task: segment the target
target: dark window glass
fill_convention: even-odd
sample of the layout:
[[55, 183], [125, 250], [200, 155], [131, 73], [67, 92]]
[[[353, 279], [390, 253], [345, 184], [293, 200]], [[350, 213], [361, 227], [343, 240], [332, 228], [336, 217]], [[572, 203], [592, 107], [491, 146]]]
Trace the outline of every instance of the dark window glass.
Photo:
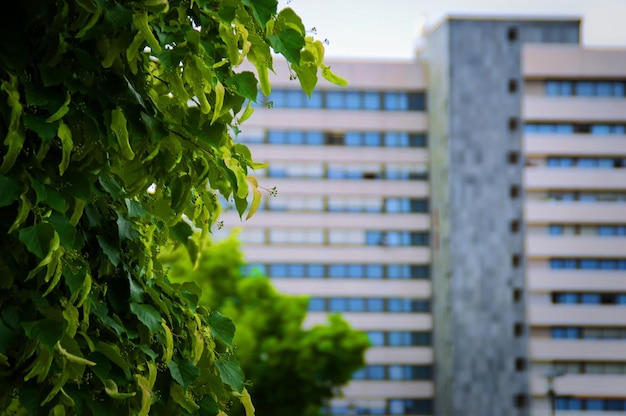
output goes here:
[[329, 301], [329, 311], [334, 312], [344, 312], [348, 310], [348, 304], [347, 299], [343, 298], [331, 298], [327, 301]]
[[381, 108], [380, 97], [380, 93], [376, 91], [364, 91], [363, 94], [363, 108], [369, 110], [380, 110]]
[[305, 96], [305, 100], [304, 98], [306, 108], [313, 108], [317, 109], [322, 108], [323, 104], [322, 94], [320, 90], [315, 90], [314, 92], [313, 90], [311, 97]]
[[367, 306], [367, 310], [370, 312], [383, 312], [384, 310], [384, 303], [383, 299], [379, 298], [370, 298], [366, 299]]
[[282, 144], [286, 143], [286, 132], [284, 131], [269, 131], [267, 137], [268, 143], [273, 144]]
[[380, 331], [371, 331], [367, 333], [367, 334], [370, 340], [372, 346], [384, 346], [385, 344], [385, 339], [384, 332]]
[[345, 107], [345, 97], [342, 91], [326, 91], [326, 108], [331, 109], [341, 109]]
[[325, 309], [325, 300], [322, 298], [311, 298], [310, 297], [308, 310], [311, 311], [324, 311]]
[[285, 107], [292, 108], [302, 108], [304, 103], [305, 96], [303, 92], [299, 90], [286, 90], [286, 103]]

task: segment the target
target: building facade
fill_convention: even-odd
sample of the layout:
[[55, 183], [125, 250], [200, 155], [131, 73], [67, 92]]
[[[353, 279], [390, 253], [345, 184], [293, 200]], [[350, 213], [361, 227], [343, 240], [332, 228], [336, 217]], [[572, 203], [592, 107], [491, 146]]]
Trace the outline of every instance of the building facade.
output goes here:
[[[278, 197], [266, 196], [259, 213], [244, 225], [241, 235], [248, 261], [270, 277], [281, 292], [312, 296], [307, 326], [324, 321], [327, 312], [341, 312], [353, 326], [368, 333], [373, 344], [366, 356], [367, 365], [329, 406], [330, 414], [477, 416], [551, 415], [550, 406], [571, 415], [626, 414], [626, 50], [587, 50], [580, 45], [580, 19], [448, 18], [429, 33], [426, 46], [414, 62], [331, 62], [332, 70], [348, 79], [350, 85], [342, 89], [322, 81], [310, 99], [302, 93], [283, 62], [276, 62], [272, 96], [262, 98], [237, 139], [249, 146], [256, 160], [270, 162], [268, 170], [257, 172], [261, 186], [278, 189]], [[224, 232], [243, 224], [229, 212], [224, 215]], [[550, 400], [548, 376], [555, 376]]]
[[[349, 87], [341, 88], [321, 80], [311, 99], [302, 92], [297, 81], [290, 81], [287, 64], [276, 61], [271, 95], [260, 99], [253, 116], [246, 123], [238, 139], [248, 145], [256, 160], [269, 162], [269, 169], [257, 173], [261, 187], [278, 189], [278, 197], [266, 196], [260, 211], [246, 224], [240, 235], [245, 244], [246, 260], [270, 277], [280, 292], [311, 295], [307, 325], [325, 322], [328, 312], [341, 312], [353, 327], [367, 332], [373, 344], [366, 356], [367, 365], [329, 406], [329, 414], [433, 414], [433, 370], [430, 263], [430, 229], [425, 79], [420, 63], [332, 63], [333, 71], [351, 80]], [[224, 231], [241, 224], [235, 215], [224, 215]]]

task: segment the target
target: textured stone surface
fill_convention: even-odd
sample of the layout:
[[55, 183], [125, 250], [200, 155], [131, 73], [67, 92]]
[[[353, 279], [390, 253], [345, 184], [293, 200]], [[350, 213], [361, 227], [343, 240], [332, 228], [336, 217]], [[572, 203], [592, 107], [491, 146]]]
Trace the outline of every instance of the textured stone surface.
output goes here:
[[[425, 56], [428, 66], [430, 167], [433, 226], [433, 300], [436, 398], [435, 408], [437, 416], [486, 416], [529, 415], [528, 406], [516, 407], [516, 396], [529, 401], [528, 372], [515, 370], [516, 359], [527, 359], [527, 331], [524, 302], [514, 302], [513, 289], [524, 287], [523, 229], [513, 234], [510, 229], [510, 221], [522, 218], [522, 178], [523, 160], [513, 165], [508, 162], [508, 152], [520, 151], [521, 143], [521, 47], [524, 42], [562, 42], [577, 43], [579, 39], [579, 21], [521, 21], [453, 19], [446, 21], [431, 34]], [[518, 91], [510, 94], [508, 86], [512, 78], [520, 83]], [[511, 186], [519, 186], [520, 196], [511, 199]], [[518, 40], [508, 40], [510, 28], [517, 29]], [[512, 265], [515, 254], [522, 259], [519, 266]], [[522, 335], [515, 335], [515, 324], [521, 325]], [[518, 127], [511, 132], [510, 120], [517, 121]]]

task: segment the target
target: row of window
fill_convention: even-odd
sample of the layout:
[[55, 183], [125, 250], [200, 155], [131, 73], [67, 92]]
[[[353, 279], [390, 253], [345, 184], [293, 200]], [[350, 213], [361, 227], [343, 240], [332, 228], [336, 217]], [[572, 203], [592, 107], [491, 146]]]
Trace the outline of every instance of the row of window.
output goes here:
[[431, 332], [425, 331], [369, 331], [367, 333], [372, 347], [401, 347], [424, 346], [430, 346], [432, 343], [432, 339]]
[[554, 258], [549, 260], [550, 269], [573, 269], [596, 270], [626, 270], [626, 259], [600, 259], [586, 258], [582, 259], [576, 258]]
[[431, 399], [389, 399], [385, 405], [363, 407], [352, 405], [333, 406], [329, 409], [330, 413], [325, 413], [333, 416], [344, 415], [429, 415], [433, 413], [433, 403]]
[[286, 196], [282, 195], [278, 197], [264, 197], [258, 210], [281, 211], [337, 212], [362, 213], [429, 213], [429, 204], [427, 199], [390, 197], [384, 198], [377, 196]]
[[591, 97], [595, 96], [600, 97], [624, 97], [626, 94], [626, 83], [623, 81], [588, 81], [553, 80], [545, 82], [545, 93], [549, 96], [580, 96]]
[[552, 338], [559, 339], [577, 339], [600, 340], [598, 339], [607, 340], [626, 340], [626, 328], [608, 328], [586, 327], [555, 327], [551, 329]]
[[379, 179], [396, 180], [428, 180], [427, 167], [411, 164], [400, 164], [360, 163], [291, 163], [272, 162], [266, 172], [257, 172], [257, 176], [261, 176], [265, 173], [268, 177], [277, 178], [288, 178], [335, 179], [355, 179], [360, 180], [364, 179], [369, 180]]
[[430, 312], [430, 301], [425, 299], [389, 298], [359, 298], [355, 297], [345, 298], [311, 298], [309, 302], [308, 310], [312, 312], [375, 312], [408, 313], [413, 313]]
[[257, 144], [298, 145], [311, 145], [315, 146], [328, 145], [355, 147], [418, 147], [423, 148], [427, 146], [426, 134], [420, 133], [398, 132], [365, 132], [349, 131], [344, 133], [334, 132], [326, 132], [319, 130], [310, 130], [306, 131], [296, 130], [269, 130], [264, 137], [262, 134], [252, 135], [243, 134], [238, 137], [238, 141], [245, 143]]
[[577, 225], [548, 225], [548, 231], [550, 235], [588, 235], [611, 236], [615, 236], [626, 237], [626, 225], [608, 225], [588, 226], [575, 224]]
[[301, 89], [274, 89], [268, 98], [260, 94], [256, 106], [265, 106], [269, 108], [296, 108], [319, 109], [346, 110], [400, 111], [426, 111], [426, 98], [424, 92], [412, 91], [370, 91], [348, 90], [315, 90], [309, 98]]
[[626, 374], [626, 362], [555, 362], [552, 366], [553, 371], [561, 371], [568, 374]]
[[544, 134], [580, 134], [603, 135], [622, 135], [626, 134], [626, 124], [581, 124], [559, 123], [526, 123], [524, 126], [524, 132], [531, 134], [535, 133]]
[[607, 169], [618, 168], [622, 168], [626, 166], [626, 158], [589, 158], [587, 157], [583, 158], [561, 157], [549, 157], [547, 160], [547, 166], [552, 167], [569, 168], [573, 167], [584, 168], [603, 168]]
[[579, 201], [580, 202], [626, 202], [626, 192], [588, 192], [566, 191], [552, 191], [547, 194], [547, 199], [552, 201], [569, 202]]
[[249, 264], [243, 274], [248, 275], [255, 272], [265, 275], [271, 278], [324, 278], [379, 279], [401, 280], [412, 279], [426, 279], [430, 277], [430, 267], [425, 265], [389, 264], [390, 265], [376, 264], [328, 264], [276, 263], [270, 264]]
[[431, 380], [433, 376], [432, 365], [368, 365], [354, 373], [353, 374], [352, 379], [357, 380]]
[[626, 305], [626, 294], [606, 293], [552, 293], [552, 299], [553, 303], [560, 304], [581, 304], [604, 305]]
[[304, 229], [245, 229], [239, 235], [241, 241], [245, 243], [262, 244], [296, 244], [319, 245], [360, 245], [394, 247], [403, 246], [428, 246], [430, 239], [429, 232], [353, 230]]
[[555, 406], [556, 410], [570, 410], [579, 411], [583, 410], [590, 411], [626, 411], [626, 399], [604, 398], [587, 398], [565, 397], [556, 397], [555, 402]]

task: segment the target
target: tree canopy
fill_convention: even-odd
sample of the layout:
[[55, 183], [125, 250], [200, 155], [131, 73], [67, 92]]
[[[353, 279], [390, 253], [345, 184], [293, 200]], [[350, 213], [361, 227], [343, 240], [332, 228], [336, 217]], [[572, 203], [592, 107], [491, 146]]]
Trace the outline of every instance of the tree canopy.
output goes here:
[[[278, 293], [268, 278], [253, 272], [252, 276], [243, 278], [242, 274], [245, 264], [235, 233], [228, 238], [217, 243], [199, 242], [201, 246], [197, 263], [193, 263], [185, 250], [179, 249], [164, 255], [162, 259], [171, 269], [170, 276], [173, 282], [195, 281], [203, 290], [199, 303], [213, 310], [219, 310], [234, 321], [237, 329], [234, 339], [235, 352], [250, 383], [248, 389], [254, 400], [254, 405], [260, 415], [289, 416], [295, 415], [308, 416], [319, 415], [324, 401], [330, 399], [337, 390], [351, 379], [353, 373], [364, 365], [364, 353], [370, 342], [364, 333], [354, 330], [338, 315], [330, 315], [327, 323], [307, 329], [302, 327], [307, 312], [308, 298], [304, 296], [292, 296]], [[243, 409], [236, 407], [231, 415], [243, 414]]]
[[[278, 12], [276, 0], [21, 0], [4, 7], [0, 19], [0, 225], [0, 401], [0, 414], [103, 415], [120, 414], [191, 414], [216, 415], [229, 407], [230, 401], [241, 399], [250, 415], [253, 411], [232, 346], [233, 322], [217, 312], [198, 305], [200, 291], [194, 283], [170, 284], [158, 254], [172, 244], [184, 245], [194, 260], [199, 249], [190, 237], [195, 227], [205, 237], [221, 211], [216, 194], [233, 199], [241, 216], [254, 214], [261, 194], [248, 170], [256, 166], [247, 147], [232, 140], [240, 124], [251, 115], [258, 86], [267, 95], [270, 90], [268, 74], [272, 69], [272, 50], [284, 55], [306, 93], [314, 88], [319, 67], [327, 79], [343, 82], [323, 65], [323, 43], [309, 37], [299, 17], [289, 8]], [[256, 73], [236, 69], [246, 58], [256, 67]]]

